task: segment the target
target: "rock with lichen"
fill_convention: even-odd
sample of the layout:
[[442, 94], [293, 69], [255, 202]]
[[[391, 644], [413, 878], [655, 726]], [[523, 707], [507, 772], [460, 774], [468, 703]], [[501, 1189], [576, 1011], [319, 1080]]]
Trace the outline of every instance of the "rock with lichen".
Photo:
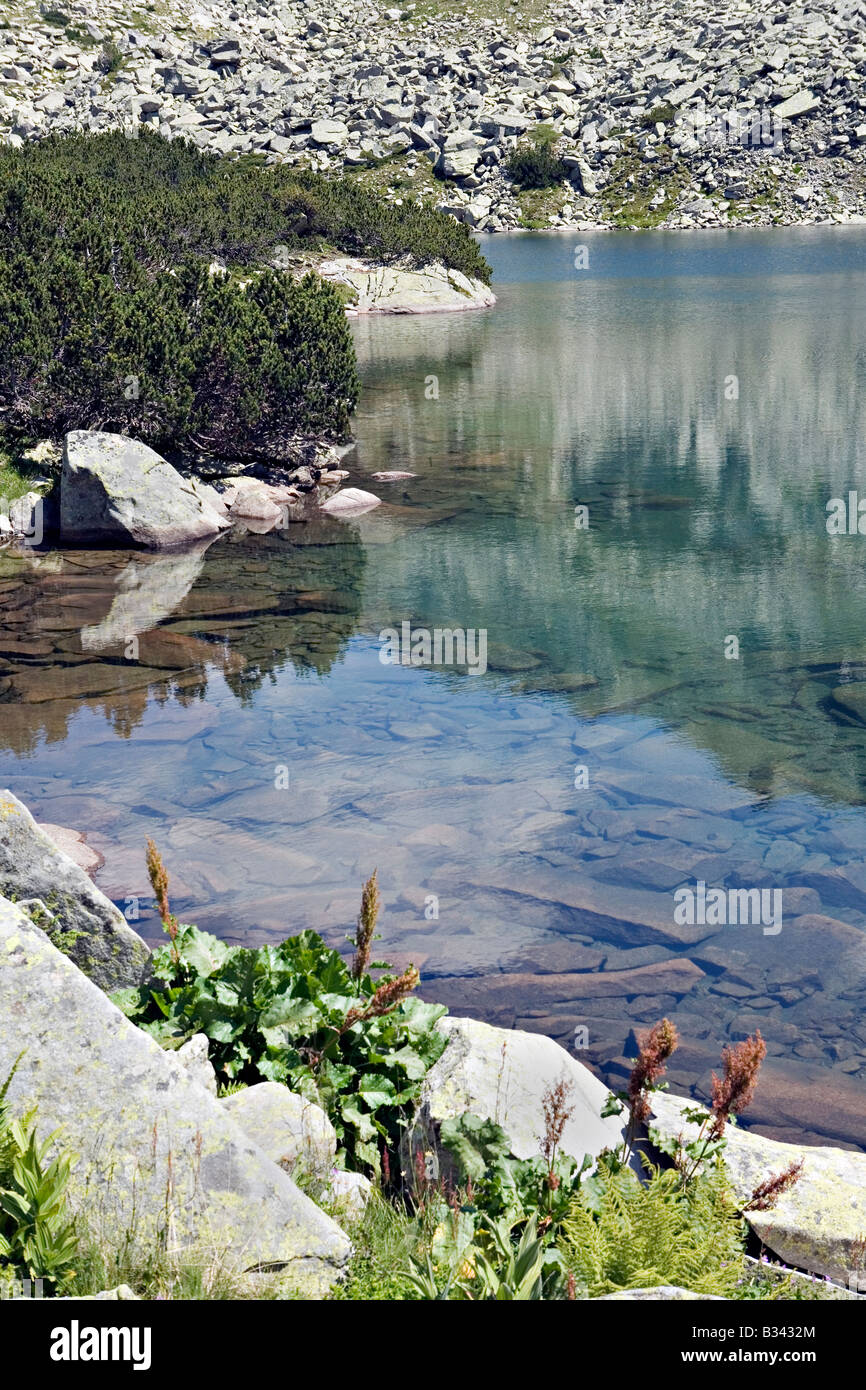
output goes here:
[[85, 871], [37, 824], [26, 807], [8, 790], [0, 790], [0, 894], [21, 904], [29, 914], [47, 933], [56, 946], [102, 989], [110, 990], [140, 982], [151, 952], [117, 908], [92, 882]]
[[14, 1114], [35, 1108], [39, 1137], [57, 1132], [57, 1142], [74, 1157], [69, 1198], [89, 1231], [105, 1244], [131, 1244], [138, 1250], [208, 1251], [235, 1274], [265, 1266], [283, 1272], [286, 1289], [299, 1296], [322, 1297], [344, 1267], [350, 1252], [349, 1241], [337, 1225], [311, 1202], [174, 1056], [133, 1024], [15, 905], [0, 897], [0, 1078], [6, 1078], [21, 1054], [8, 1093]]

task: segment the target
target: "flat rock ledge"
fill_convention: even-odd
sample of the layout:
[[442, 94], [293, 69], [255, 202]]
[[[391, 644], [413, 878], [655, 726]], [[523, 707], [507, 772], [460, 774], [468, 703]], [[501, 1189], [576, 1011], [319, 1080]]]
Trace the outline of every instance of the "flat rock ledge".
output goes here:
[[210, 1251], [236, 1271], [279, 1270], [284, 1285], [299, 1297], [321, 1298], [339, 1276], [351, 1252], [347, 1237], [242, 1130], [219, 1102], [194, 1080], [184, 1066], [132, 1023], [15, 905], [0, 897], [0, 1065], [0, 1078], [5, 1078], [24, 1049], [8, 1093], [15, 1114], [36, 1106], [40, 1137], [59, 1129], [58, 1142], [75, 1156], [70, 1194], [102, 1241], [113, 1243], [131, 1239], [147, 1249]]
[[326, 280], [348, 287], [356, 297], [347, 307], [349, 315], [384, 314], [414, 314], [488, 308], [497, 302], [495, 295], [481, 280], [468, 277], [461, 272], [436, 263], [417, 269], [380, 265], [359, 259], [339, 257], [325, 260], [317, 266], [318, 273]]
[[[846, 1286], [857, 1276], [856, 1262], [862, 1255], [862, 1242], [866, 1228], [866, 1154], [829, 1147], [809, 1147], [772, 1140], [730, 1125], [726, 1131], [727, 1146], [723, 1156], [737, 1198], [746, 1202], [757, 1184], [802, 1159], [805, 1165], [798, 1181], [770, 1211], [749, 1213], [748, 1222], [763, 1244], [786, 1263]], [[653, 1099], [654, 1119], [649, 1127], [668, 1138], [683, 1134], [687, 1139], [696, 1137], [697, 1127], [684, 1119], [683, 1109], [694, 1108], [696, 1102], [677, 1096], [658, 1092]], [[866, 1288], [866, 1271], [860, 1271], [861, 1287]]]

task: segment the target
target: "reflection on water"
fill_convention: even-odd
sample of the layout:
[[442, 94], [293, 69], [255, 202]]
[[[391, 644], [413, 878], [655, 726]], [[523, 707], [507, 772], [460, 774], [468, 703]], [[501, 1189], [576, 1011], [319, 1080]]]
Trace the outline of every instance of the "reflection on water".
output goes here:
[[[502, 1023], [543, 1029], [568, 1045], [578, 1024], [589, 1028], [589, 1060], [616, 1079], [631, 1049], [631, 1031], [669, 1012], [685, 1037], [674, 1081], [703, 1084], [723, 1042], [760, 1026], [771, 1051], [755, 1114], [779, 1138], [803, 1130], [866, 1146], [866, 813], [866, 574], [859, 536], [828, 537], [825, 507], [862, 478], [866, 233], [836, 231], [627, 236], [588, 234], [590, 271], [573, 272], [574, 236], [502, 238], [484, 248], [498, 269], [500, 303], [494, 313], [355, 323], [364, 390], [351, 482], [380, 493], [386, 505], [356, 520], [295, 527], [288, 536], [224, 538], [182, 558], [79, 552], [0, 561], [0, 775], [46, 819], [83, 828], [108, 859], [99, 881], [118, 901], [147, 892], [141, 845], [154, 834], [174, 871], [178, 906], [224, 936], [249, 942], [316, 925], [339, 945], [356, 911], [360, 879], [378, 864], [392, 956], [421, 963], [430, 996]], [[405, 619], [427, 627], [487, 628], [489, 671], [483, 678], [382, 666], [375, 635]], [[702, 879], [715, 886], [782, 888], [785, 926], [776, 938], [755, 927], [681, 927], [673, 919], [673, 889]], [[370, 473], [408, 468], [416, 478], [376, 485]], [[276, 789], [277, 769], [289, 768], [289, 792]]]

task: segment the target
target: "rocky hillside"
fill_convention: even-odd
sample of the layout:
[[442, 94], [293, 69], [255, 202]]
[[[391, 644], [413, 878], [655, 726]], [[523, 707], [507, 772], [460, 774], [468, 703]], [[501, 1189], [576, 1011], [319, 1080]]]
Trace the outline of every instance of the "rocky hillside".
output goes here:
[[[862, 88], [864, 3], [860, 0], [730, 1], [723, 6], [703, 0], [580, 0], [572, 5], [473, 0], [461, 6], [430, 0], [384, 10], [370, 0], [246, 3], [236, 9], [220, 0], [174, 0], [138, 6], [134, 0], [88, 0], [37, 6], [8, 4], [0, 37], [0, 130], [14, 143], [62, 129], [149, 125], [216, 151], [258, 152], [322, 169], [347, 169], [397, 198], [425, 197], [479, 229], [580, 224], [681, 227], [746, 223], [847, 221], [865, 211], [866, 101]], [[519, 191], [504, 171], [511, 150], [541, 123], [556, 128], [563, 177], [549, 188]]]

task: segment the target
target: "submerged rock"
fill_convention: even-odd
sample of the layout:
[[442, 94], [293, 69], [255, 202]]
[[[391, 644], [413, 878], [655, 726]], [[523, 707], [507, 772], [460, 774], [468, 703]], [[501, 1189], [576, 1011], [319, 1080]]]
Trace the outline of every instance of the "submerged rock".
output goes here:
[[168, 462], [146, 445], [122, 435], [96, 431], [72, 431], [66, 436], [62, 465], [60, 515], [61, 539], [66, 543], [101, 543], [159, 549], [176, 548], [215, 534], [228, 525], [218, 495], [205, 484], [183, 478]]
[[21, 1049], [25, 1049], [8, 1091], [14, 1114], [36, 1106], [38, 1133], [44, 1137], [60, 1127], [62, 1148], [75, 1155], [70, 1198], [103, 1241], [132, 1242], [144, 1252], [167, 1240], [173, 1250], [205, 1247], [237, 1272], [266, 1265], [284, 1270], [295, 1294], [321, 1297], [342, 1270], [351, 1250], [346, 1236], [246, 1134], [222, 1105], [196, 1082], [177, 1058], [130, 1022], [98, 987], [86, 978], [16, 906], [0, 898], [0, 1077], [6, 1077]]
[[92, 883], [83, 868], [73, 861], [35, 821], [26, 807], [7, 789], [0, 791], [0, 894], [23, 903], [33, 902], [34, 913], [57, 946], [96, 984], [107, 990], [138, 983], [151, 953], [147, 945], [131, 928], [119, 910]]
[[381, 500], [373, 494], [357, 488], [345, 488], [321, 504], [320, 510], [333, 514], [356, 514], [370, 510], [380, 504]]
[[87, 845], [84, 834], [69, 828], [49, 823], [43, 822], [38, 826], [65, 855], [70, 858], [91, 878], [104, 863], [104, 856]]

